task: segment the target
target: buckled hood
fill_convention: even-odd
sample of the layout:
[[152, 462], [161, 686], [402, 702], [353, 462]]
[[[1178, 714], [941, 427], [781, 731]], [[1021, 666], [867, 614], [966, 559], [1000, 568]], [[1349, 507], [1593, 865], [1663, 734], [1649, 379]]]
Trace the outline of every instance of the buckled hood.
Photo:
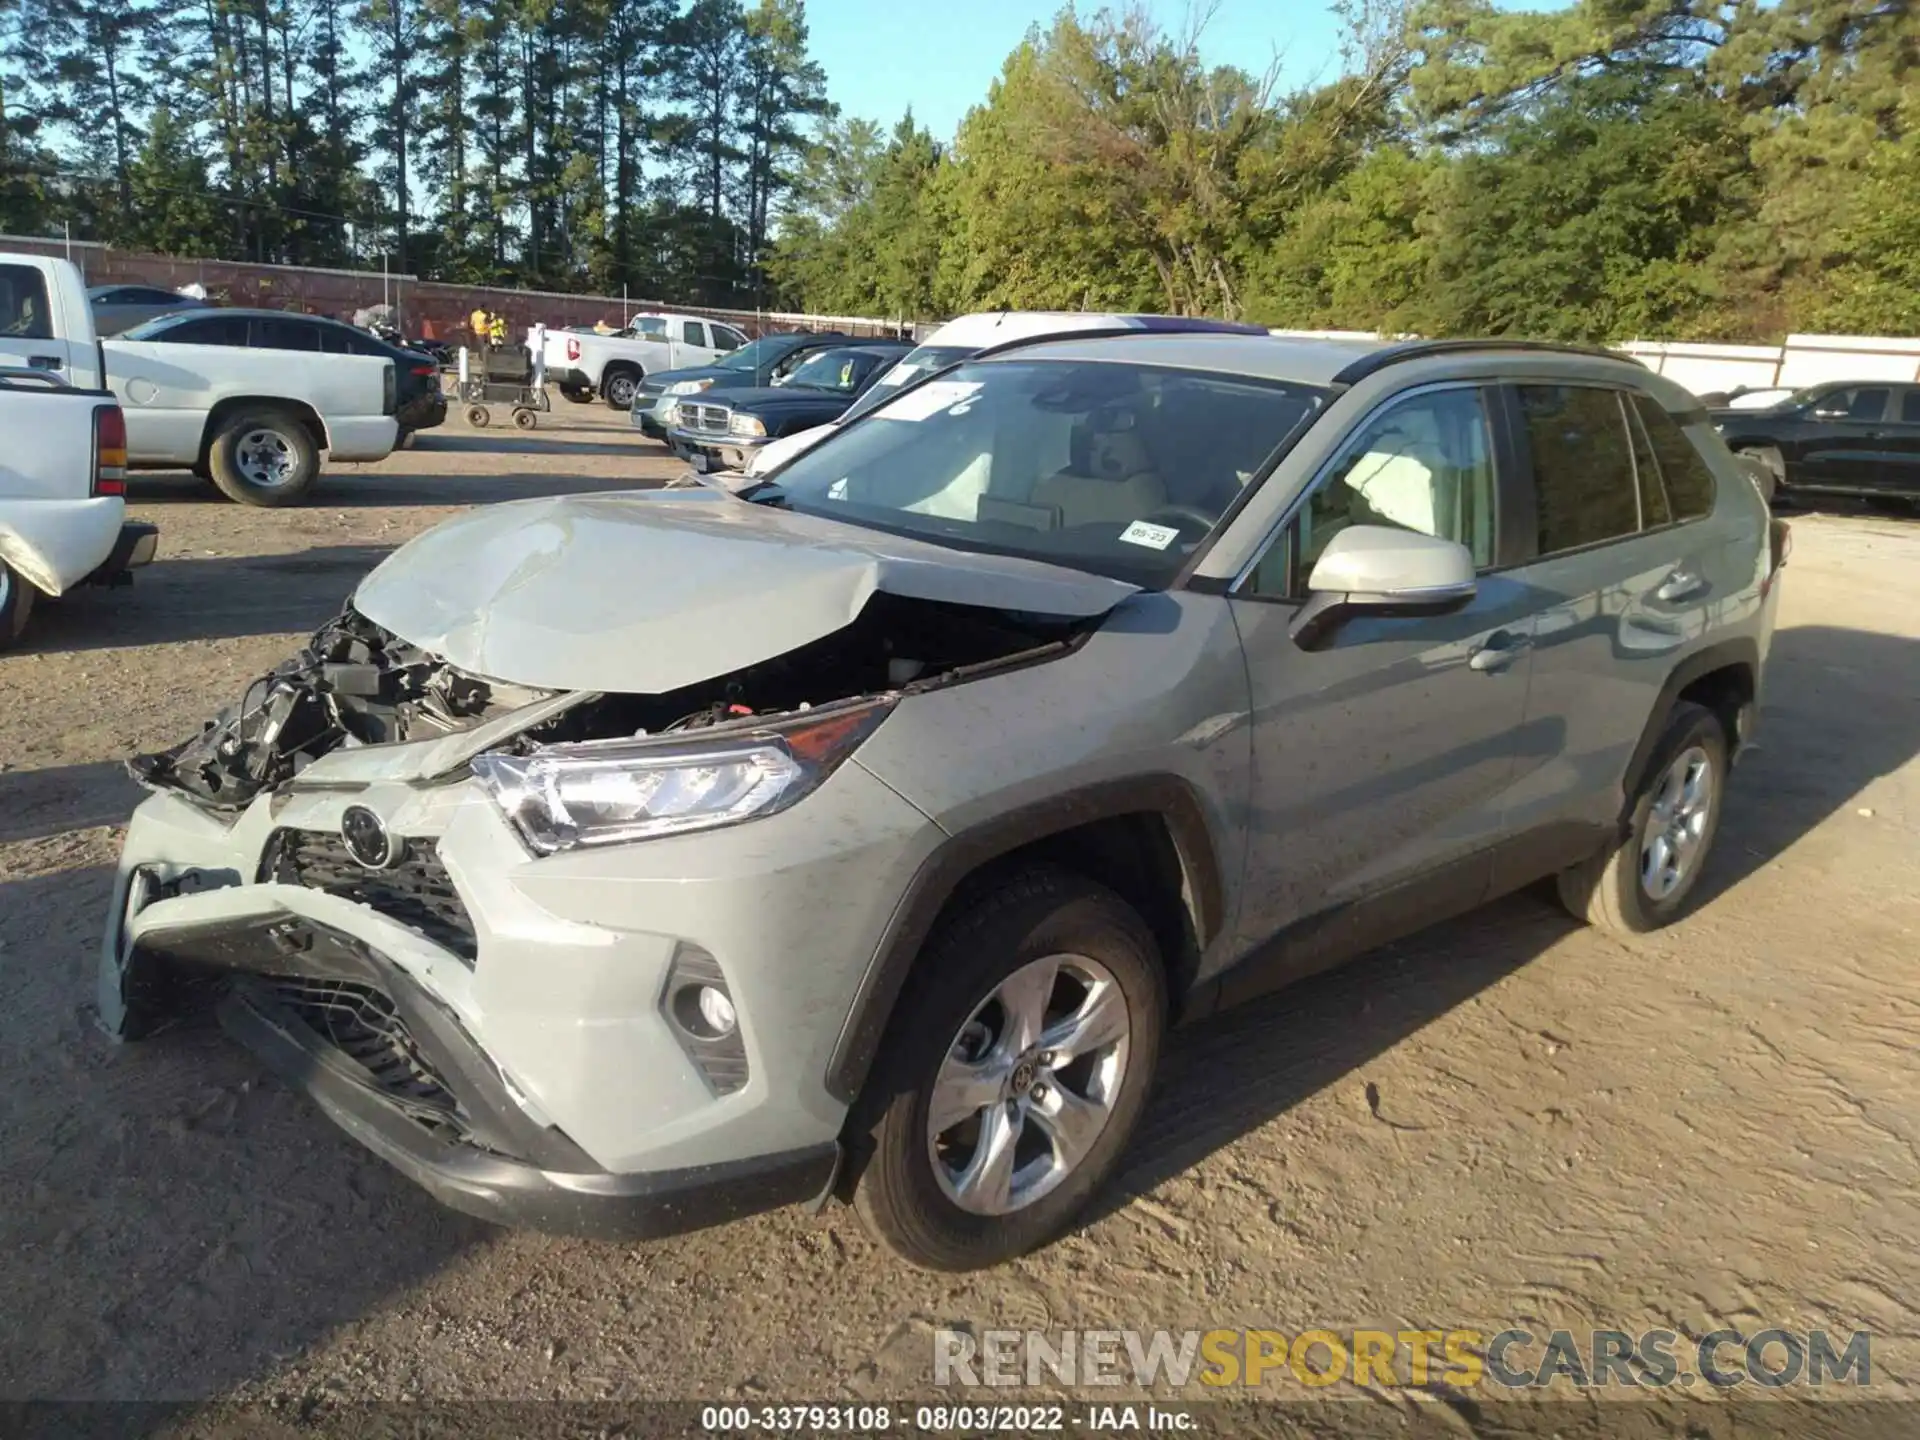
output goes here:
[[973, 553], [741, 501], [704, 489], [532, 500], [487, 506], [450, 521], [404, 545], [362, 583], [353, 601], [360, 614], [472, 675], [529, 687], [659, 694], [757, 664], [848, 626], [877, 590], [908, 598], [1067, 618], [1093, 618], [1115, 607], [1138, 587], [1035, 560]]

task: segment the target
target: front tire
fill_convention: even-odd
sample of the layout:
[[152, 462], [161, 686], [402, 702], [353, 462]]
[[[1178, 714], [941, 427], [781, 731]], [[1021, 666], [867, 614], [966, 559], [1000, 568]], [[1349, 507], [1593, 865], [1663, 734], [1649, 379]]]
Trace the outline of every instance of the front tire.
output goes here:
[[622, 411], [630, 410], [634, 398], [638, 390], [641, 378], [637, 373], [622, 368], [603, 375], [602, 387], [604, 398], [609, 407]]
[[226, 418], [210, 443], [207, 462], [214, 484], [230, 499], [246, 505], [274, 508], [301, 503], [319, 475], [319, 452], [313, 438], [298, 416], [283, 409], [265, 407], [240, 411]]
[[0, 560], [0, 651], [10, 648], [22, 635], [38, 594], [34, 586], [4, 562]]
[[1138, 914], [1107, 888], [1045, 868], [1022, 875], [959, 912], [932, 937], [914, 969], [914, 986], [890, 1027], [863, 1106], [869, 1152], [854, 1202], [868, 1230], [909, 1262], [932, 1270], [963, 1271], [995, 1265], [1056, 1239], [1113, 1172], [1138, 1120], [1152, 1082], [1167, 1010], [1164, 970], [1154, 940]]
[[1630, 809], [1624, 840], [1558, 876], [1559, 899], [1575, 917], [1618, 933], [1646, 933], [1676, 921], [1690, 908], [1720, 821], [1729, 766], [1727, 735], [1717, 715], [1702, 706], [1683, 701], [1676, 705], [1652, 754]]

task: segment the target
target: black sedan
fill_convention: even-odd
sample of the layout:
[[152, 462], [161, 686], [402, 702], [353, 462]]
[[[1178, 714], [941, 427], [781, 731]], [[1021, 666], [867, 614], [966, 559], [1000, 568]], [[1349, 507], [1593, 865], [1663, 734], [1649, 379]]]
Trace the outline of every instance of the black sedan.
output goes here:
[[786, 332], [762, 336], [711, 365], [656, 372], [645, 377], [636, 391], [630, 413], [631, 423], [651, 438], [666, 439], [666, 431], [657, 418], [658, 409], [670, 398], [716, 390], [733, 390], [770, 387], [784, 380], [810, 355], [820, 350], [857, 343], [839, 332]]
[[1761, 465], [1773, 475], [1775, 498], [1787, 501], [1799, 492], [1891, 499], [1910, 505], [1920, 500], [1920, 384], [1882, 381], [1831, 382], [1796, 391], [1782, 402], [1763, 409], [1712, 409], [1709, 416], [1729, 448]]
[[670, 399], [663, 415], [672, 449], [701, 472], [746, 468], [754, 450], [775, 438], [828, 423], [838, 418], [878, 377], [912, 350], [910, 343], [878, 341], [823, 350], [813, 353], [778, 386], [728, 391], [710, 398], [703, 393]]
[[440, 367], [432, 356], [402, 348], [366, 331], [333, 319], [290, 312], [226, 308], [162, 316], [126, 332], [123, 339], [371, 356], [391, 360], [395, 366], [400, 445], [414, 432], [443, 424], [448, 404], [440, 385]]
[[164, 314], [213, 308], [207, 301], [156, 286], [136, 284], [94, 286], [87, 293], [96, 332], [103, 337], [117, 335], [132, 327]]

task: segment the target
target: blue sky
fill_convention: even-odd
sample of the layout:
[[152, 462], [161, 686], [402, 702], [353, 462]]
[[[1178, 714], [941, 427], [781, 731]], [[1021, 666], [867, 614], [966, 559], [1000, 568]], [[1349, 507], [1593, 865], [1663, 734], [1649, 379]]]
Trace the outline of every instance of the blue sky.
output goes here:
[[[939, 139], [949, 140], [969, 107], [981, 101], [1008, 56], [1035, 21], [1046, 27], [1059, 7], [1053, 0], [807, 0], [812, 53], [827, 71], [829, 96], [846, 115], [867, 117], [890, 127], [910, 105], [917, 119]], [[1283, 86], [1306, 84], [1337, 74], [1340, 27], [1329, 8], [1315, 0], [1223, 0], [1202, 34], [1202, 53], [1209, 63], [1229, 63], [1260, 73], [1278, 49], [1284, 61]], [[1151, 0], [1150, 9], [1171, 32], [1183, 30], [1188, 12], [1186, 0]], [[1078, 7], [1084, 15], [1102, 8], [1096, 0]]]

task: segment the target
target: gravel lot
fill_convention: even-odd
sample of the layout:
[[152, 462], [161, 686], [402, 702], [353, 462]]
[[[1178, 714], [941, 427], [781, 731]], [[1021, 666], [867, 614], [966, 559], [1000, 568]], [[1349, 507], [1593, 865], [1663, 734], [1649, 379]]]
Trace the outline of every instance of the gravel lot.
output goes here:
[[320, 1401], [365, 1397], [896, 1399], [929, 1389], [932, 1327], [1616, 1328], [1872, 1330], [1880, 1394], [1920, 1377], [1920, 897], [1920, 525], [1882, 517], [1799, 516], [1759, 748], [1737, 774], [1703, 909], [1681, 927], [1630, 944], [1578, 928], [1537, 896], [1516, 897], [1176, 1039], [1126, 1180], [1083, 1229], [1050, 1251], [992, 1274], [940, 1278], [902, 1270], [866, 1238], [849, 1212], [785, 1213], [653, 1245], [620, 1247], [505, 1233], [445, 1211], [353, 1145], [212, 1029], [115, 1049], [90, 1024], [93, 951], [121, 823], [137, 798], [120, 759], [176, 741], [291, 649], [389, 548], [464, 506], [518, 496], [658, 483], [679, 468], [607, 412], [566, 406], [534, 435], [450, 426], [380, 465], [334, 471], [309, 509], [240, 509], [185, 475], [137, 480], [132, 510], [163, 527], [159, 560], [130, 590], [88, 592], [37, 613], [26, 650], [0, 658], [0, 1289], [12, 1318], [0, 1331], [0, 1396]]

